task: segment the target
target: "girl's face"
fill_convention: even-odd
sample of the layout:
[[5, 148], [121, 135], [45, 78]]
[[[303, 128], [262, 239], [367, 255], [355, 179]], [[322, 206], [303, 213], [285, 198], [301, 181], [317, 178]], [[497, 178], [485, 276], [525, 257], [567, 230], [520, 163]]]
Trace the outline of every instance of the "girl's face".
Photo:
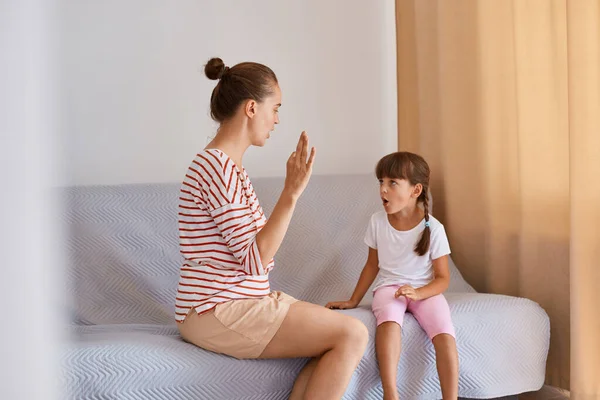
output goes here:
[[399, 212], [408, 207], [415, 207], [419, 196], [422, 190], [422, 184], [411, 185], [409, 181], [405, 179], [386, 178], [385, 177], [379, 180], [380, 186], [380, 196], [382, 200], [383, 206], [387, 214], [394, 214]]

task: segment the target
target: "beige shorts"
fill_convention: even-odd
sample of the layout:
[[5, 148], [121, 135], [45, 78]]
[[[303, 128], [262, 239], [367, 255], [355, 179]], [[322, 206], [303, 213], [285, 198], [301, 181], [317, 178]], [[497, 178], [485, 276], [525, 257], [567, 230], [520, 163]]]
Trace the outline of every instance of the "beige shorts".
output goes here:
[[251, 299], [235, 300], [220, 304], [210, 311], [199, 315], [192, 309], [184, 321], [178, 324], [179, 330], [184, 340], [204, 349], [242, 359], [258, 358], [275, 335], [287, 314], [290, 305], [298, 301], [292, 297], [281, 292], [273, 292], [269, 295], [258, 299]]

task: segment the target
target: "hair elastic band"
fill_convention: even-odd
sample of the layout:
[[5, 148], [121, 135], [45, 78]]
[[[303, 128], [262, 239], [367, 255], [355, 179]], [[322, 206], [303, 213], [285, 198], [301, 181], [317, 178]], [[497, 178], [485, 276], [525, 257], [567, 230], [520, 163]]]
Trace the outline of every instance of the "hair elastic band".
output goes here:
[[425, 227], [430, 227], [430, 222], [429, 221], [425, 221]]

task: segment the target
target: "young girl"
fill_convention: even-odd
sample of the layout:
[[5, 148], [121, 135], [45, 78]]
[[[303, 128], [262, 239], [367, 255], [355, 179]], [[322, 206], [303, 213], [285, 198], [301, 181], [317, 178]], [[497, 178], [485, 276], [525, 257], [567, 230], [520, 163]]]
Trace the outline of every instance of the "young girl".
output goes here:
[[326, 307], [333, 309], [347, 309], [356, 307], [376, 278], [372, 308], [377, 321], [376, 350], [384, 392], [384, 399], [398, 399], [396, 377], [401, 348], [401, 328], [405, 311], [411, 312], [432, 341], [436, 352], [437, 368], [444, 400], [458, 399], [458, 361], [454, 331], [448, 304], [442, 293], [448, 288], [449, 282], [448, 256], [450, 249], [443, 225], [429, 214], [428, 193], [430, 170], [426, 162], [421, 156], [406, 152], [398, 152], [387, 155], [378, 162], [375, 172], [380, 184], [380, 194], [384, 210], [372, 215], [366, 234], [365, 241], [369, 248], [368, 258], [352, 297], [347, 301], [327, 303]]

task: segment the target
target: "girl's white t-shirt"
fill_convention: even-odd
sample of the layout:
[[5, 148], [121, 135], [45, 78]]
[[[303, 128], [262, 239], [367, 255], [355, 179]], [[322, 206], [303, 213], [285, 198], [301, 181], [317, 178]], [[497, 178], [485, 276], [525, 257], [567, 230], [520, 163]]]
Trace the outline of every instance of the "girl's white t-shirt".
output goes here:
[[425, 286], [433, 280], [433, 260], [441, 257], [450, 254], [450, 249], [444, 226], [430, 214], [430, 221], [431, 236], [430, 247], [426, 254], [419, 256], [414, 250], [425, 227], [425, 218], [414, 228], [407, 231], [398, 231], [390, 224], [386, 211], [381, 211], [372, 215], [365, 237], [365, 243], [370, 247], [378, 251], [379, 266], [380, 270], [376, 279], [374, 290], [384, 286], [408, 284], [415, 288]]

